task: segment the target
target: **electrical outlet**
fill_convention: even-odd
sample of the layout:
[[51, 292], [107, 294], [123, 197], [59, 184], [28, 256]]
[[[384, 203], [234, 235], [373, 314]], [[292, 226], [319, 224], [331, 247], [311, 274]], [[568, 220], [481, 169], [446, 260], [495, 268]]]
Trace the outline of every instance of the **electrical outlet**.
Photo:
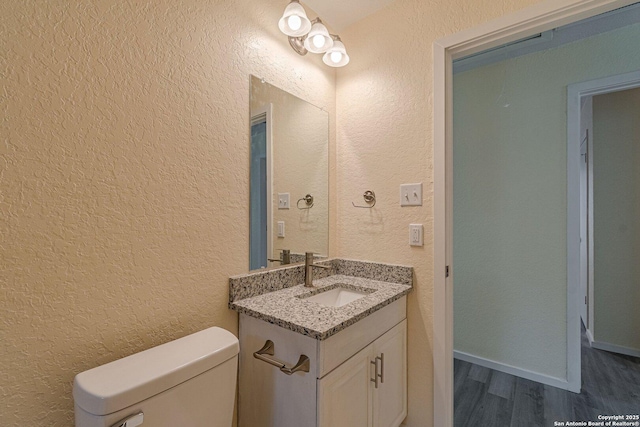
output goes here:
[[404, 184], [400, 186], [400, 206], [422, 206], [422, 183], [418, 183], [416, 184]]
[[285, 237], [285, 222], [283, 221], [277, 221], [277, 237]]
[[410, 224], [409, 228], [410, 232], [410, 240], [409, 242], [411, 246], [423, 246], [423, 224]]
[[290, 205], [290, 193], [278, 193], [278, 209], [289, 209]]

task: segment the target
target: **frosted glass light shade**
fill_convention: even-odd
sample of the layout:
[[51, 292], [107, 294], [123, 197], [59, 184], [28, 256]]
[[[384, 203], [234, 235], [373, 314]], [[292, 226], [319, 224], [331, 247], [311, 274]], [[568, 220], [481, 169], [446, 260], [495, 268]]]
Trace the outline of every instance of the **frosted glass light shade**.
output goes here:
[[[312, 27], [309, 19], [307, 18], [306, 13], [302, 5], [295, 0], [288, 4], [278, 24], [280, 31], [291, 37], [301, 37], [308, 33]], [[299, 18], [299, 21], [295, 18]]]
[[331, 38], [327, 29], [318, 18], [317, 21], [312, 26], [304, 42], [304, 46], [309, 52], [316, 53], [323, 53], [330, 49], [333, 45], [333, 39]]
[[346, 49], [343, 43], [339, 40], [333, 40], [333, 46], [323, 55], [323, 62], [327, 65], [334, 67], [340, 67], [344, 66], [348, 64], [350, 59], [346, 52]]

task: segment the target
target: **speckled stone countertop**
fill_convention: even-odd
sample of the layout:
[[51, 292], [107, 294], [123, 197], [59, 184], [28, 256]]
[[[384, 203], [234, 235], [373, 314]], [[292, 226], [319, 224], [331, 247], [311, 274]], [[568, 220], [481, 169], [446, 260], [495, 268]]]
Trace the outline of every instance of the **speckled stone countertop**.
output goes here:
[[[307, 288], [302, 284], [289, 283], [279, 286], [274, 285], [274, 280], [298, 276], [293, 269], [301, 267], [287, 267], [291, 271], [275, 270], [234, 277], [230, 279], [230, 308], [241, 313], [251, 316], [319, 340], [324, 340], [387, 305], [408, 294], [412, 289], [412, 268], [410, 267], [338, 259], [320, 262], [333, 267], [328, 272], [329, 276], [313, 280], [314, 288]], [[338, 287], [342, 287], [367, 292], [365, 296], [340, 307], [330, 307], [302, 299]], [[381, 279], [376, 281], [373, 277]]]

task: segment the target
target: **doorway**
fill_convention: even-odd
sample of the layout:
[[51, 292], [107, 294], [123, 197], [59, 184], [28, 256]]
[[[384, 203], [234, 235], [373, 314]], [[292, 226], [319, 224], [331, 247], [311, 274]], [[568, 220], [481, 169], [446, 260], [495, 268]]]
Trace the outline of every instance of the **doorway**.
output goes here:
[[268, 259], [272, 258], [273, 246], [271, 217], [272, 213], [271, 202], [272, 198], [271, 173], [271, 133], [272, 123], [271, 104], [265, 107], [251, 112], [250, 145], [251, 154], [250, 177], [250, 262], [249, 271], [268, 267]]
[[[640, 353], [624, 346], [616, 345], [594, 338], [596, 313], [595, 308], [595, 278], [594, 239], [596, 235], [594, 221], [594, 160], [593, 145], [594, 97], [623, 92], [640, 88], [640, 71], [601, 78], [568, 86], [568, 165], [568, 178], [579, 176], [579, 213], [568, 212], [568, 233], [569, 251], [574, 253], [573, 262], [568, 269], [568, 281], [578, 280], [580, 284], [580, 292], [578, 299], [581, 309], [581, 317], [586, 329], [586, 335], [592, 347], [637, 357]], [[611, 229], [602, 233], [606, 240], [602, 243], [607, 244], [608, 236], [612, 234], [611, 243], [632, 238], [624, 231]], [[618, 182], [611, 182], [610, 173], [603, 172], [603, 177], [610, 186], [605, 193], [613, 193], [628, 180], [624, 179]], [[621, 158], [608, 168], [617, 169], [624, 168], [624, 153]], [[570, 240], [570, 231], [580, 228], [580, 237], [577, 242]], [[632, 253], [633, 241], [629, 241], [628, 250], [607, 250], [603, 247], [603, 252], [628, 252]], [[604, 211], [605, 219], [609, 215], [620, 216], [619, 212], [608, 212]], [[618, 194], [617, 200], [625, 201], [629, 196]], [[599, 223], [609, 227], [610, 221], [604, 220]], [[626, 169], [635, 169], [635, 164], [629, 164]], [[579, 151], [579, 159], [572, 159]], [[624, 297], [617, 296], [619, 301], [623, 301]], [[626, 268], [622, 265], [618, 270]], [[614, 307], [605, 312], [613, 311]]]
[[[456, 269], [452, 264], [453, 255], [452, 238], [453, 179], [452, 124], [452, 60], [469, 55], [592, 16], [632, 4], [636, 1], [612, 0], [545, 2], [491, 22], [480, 27], [449, 36], [434, 43], [434, 341], [434, 425], [449, 426], [453, 424], [453, 278]], [[577, 299], [579, 281], [567, 285], [567, 384], [576, 390], [580, 389], [580, 368], [569, 363], [580, 350], [579, 307]], [[568, 185], [579, 188], [579, 177], [569, 177]], [[579, 197], [571, 202], [572, 210], [579, 211]], [[579, 257], [567, 248], [568, 263], [570, 258]], [[579, 238], [579, 225], [573, 232]]]

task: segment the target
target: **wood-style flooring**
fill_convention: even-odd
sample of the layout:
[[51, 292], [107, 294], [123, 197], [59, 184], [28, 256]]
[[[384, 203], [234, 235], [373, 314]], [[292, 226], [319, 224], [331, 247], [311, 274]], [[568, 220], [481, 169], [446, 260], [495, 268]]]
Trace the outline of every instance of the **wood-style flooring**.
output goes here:
[[459, 360], [454, 360], [454, 427], [465, 427], [470, 426], [489, 427], [498, 426], [519, 427], [554, 426], [554, 421], [598, 421], [598, 415], [617, 415], [640, 414], [640, 359], [594, 349], [589, 346], [586, 336], [583, 329], [582, 344], [582, 392], [578, 394], [517, 377]]

